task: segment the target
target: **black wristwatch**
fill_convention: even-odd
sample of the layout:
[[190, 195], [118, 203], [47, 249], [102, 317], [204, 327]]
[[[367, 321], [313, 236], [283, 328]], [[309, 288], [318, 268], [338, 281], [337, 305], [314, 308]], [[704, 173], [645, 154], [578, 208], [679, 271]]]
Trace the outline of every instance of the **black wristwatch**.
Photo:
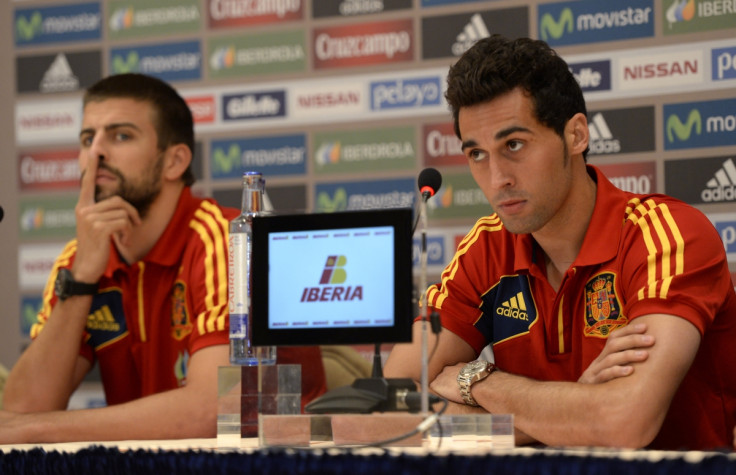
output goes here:
[[54, 291], [57, 297], [62, 301], [71, 296], [82, 295], [94, 295], [98, 289], [98, 283], [84, 283], [75, 281], [70, 270], [66, 268], [60, 268], [56, 278]]

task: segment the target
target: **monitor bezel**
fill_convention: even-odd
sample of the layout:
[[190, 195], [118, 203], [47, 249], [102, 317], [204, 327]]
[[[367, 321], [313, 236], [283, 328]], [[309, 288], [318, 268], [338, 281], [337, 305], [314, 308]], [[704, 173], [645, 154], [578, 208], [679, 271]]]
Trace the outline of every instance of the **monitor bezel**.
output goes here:
[[[325, 345], [350, 345], [411, 342], [412, 336], [413, 309], [412, 230], [412, 210], [408, 208], [392, 208], [319, 213], [255, 216], [252, 225], [252, 292], [251, 341], [254, 346], [302, 346]], [[394, 230], [394, 326], [370, 327], [346, 327], [319, 329], [310, 328], [272, 329], [268, 326], [269, 313], [268, 302], [270, 289], [268, 275], [269, 233], [329, 229], [363, 228], [390, 225]]]

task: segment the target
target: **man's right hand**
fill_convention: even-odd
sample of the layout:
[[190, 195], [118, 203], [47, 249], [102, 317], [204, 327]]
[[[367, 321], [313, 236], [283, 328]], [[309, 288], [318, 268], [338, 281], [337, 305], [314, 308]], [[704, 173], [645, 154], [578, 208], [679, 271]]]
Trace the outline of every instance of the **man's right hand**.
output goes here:
[[648, 348], [654, 345], [654, 337], [646, 333], [646, 324], [640, 323], [633, 323], [616, 330], [609, 336], [603, 350], [584, 372], [577, 382], [592, 384], [605, 382], [632, 374], [634, 370], [633, 363], [645, 361], [649, 355]]
[[95, 201], [95, 188], [99, 162], [99, 158], [95, 156], [90, 156], [85, 169], [82, 174], [79, 199], [75, 208], [76, 222], [76, 235], [78, 243], [78, 247], [72, 271], [76, 280], [83, 282], [97, 282], [105, 270], [109, 258], [111, 237], [115, 236], [119, 243], [127, 245], [132, 228], [142, 223], [136, 208], [118, 196], [113, 196], [99, 202]]

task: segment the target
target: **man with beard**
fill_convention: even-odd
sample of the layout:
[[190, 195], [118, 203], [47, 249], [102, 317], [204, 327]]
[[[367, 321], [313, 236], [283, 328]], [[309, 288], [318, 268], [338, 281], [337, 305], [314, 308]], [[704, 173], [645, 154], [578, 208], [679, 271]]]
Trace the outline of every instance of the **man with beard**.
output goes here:
[[[157, 79], [138, 74], [123, 74], [104, 78], [85, 92], [80, 147], [81, 186], [76, 209], [76, 238], [68, 243], [55, 263], [43, 295], [43, 304], [31, 333], [32, 341], [12, 370], [5, 387], [4, 412], [0, 413], [0, 443], [213, 437], [216, 433], [217, 399], [217, 367], [229, 365], [229, 334], [227, 294], [228, 224], [240, 211], [192, 195], [190, 187], [194, 181], [191, 165], [194, 142], [193, 120], [188, 106], [172, 87]], [[325, 390], [324, 372], [318, 348], [280, 348], [279, 363], [302, 363], [304, 404]], [[69, 398], [96, 362], [99, 366], [107, 407], [66, 412]]]
[[[453, 402], [451, 412], [513, 414], [518, 442], [571, 446], [646, 447], [661, 449], [709, 449], [730, 447], [736, 412], [736, 298], [722, 242], [712, 224], [701, 212], [669, 196], [619, 191], [596, 167], [586, 164], [589, 134], [583, 93], [567, 65], [546, 43], [525, 38], [510, 40], [497, 35], [477, 41], [449, 70], [446, 95], [472, 176], [491, 205], [494, 214], [479, 219], [441, 275], [441, 282], [427, 290], [428, 305], [439, 312], [444, 331], [428, 342], [433, 351], [428, 370], [431, 390]], [[420, 378], [420, 323], [416, 323], [413, 344], [395, 346], [384, 368], [385, 376]], [[472, 361], [490, 343], [495, 363]]]

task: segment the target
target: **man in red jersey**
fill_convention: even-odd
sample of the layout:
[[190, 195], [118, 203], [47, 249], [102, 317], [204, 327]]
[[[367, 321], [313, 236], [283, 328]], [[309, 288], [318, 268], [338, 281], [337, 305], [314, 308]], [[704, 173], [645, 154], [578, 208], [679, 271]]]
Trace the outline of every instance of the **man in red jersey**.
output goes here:
[[[731, 446], [736, 412], [736, 298], [721, 239], [706, 217], [691, 206], [664, 195], [638, 195], [617, 190], [598, 169], [586, 164], [589, 134], [583, 94], [565, 62], [543, 42], [527, 39], [509, 40], [496, 35], [479, 41], [449, 70], [447, 96], [470, 171], [495, 213], [480, 219], [464, 239], [438, 282], [427, 291], [428, 305], [439, 311], [443, 327], [429, 370], [430, 389], [453, 402], [455, 412], [513, 413], [519, 442], [564, 446], [647, 447], [661, 449], [710, 449]], [[420, 333], [416, 322], [414, 344], [396, 346], [385, 365], [385, 376], [420, 378]], [[483, 361], [471, 363], [489, 343], [493, 351], [495, 366]]]
[[[139, 74], [123, 74], [105, 78], [86, 91], [80, 143], [81, 188], [76, 209], [76, 239], [70, 241], [56, 261], [43, 296], [43, 305], [30, 335], [34, 339], [13, 368], [5, 385], [4, 412], [0, 413], [0, 442], [52, 442], [84, 440], [195, 438], [216, 436], [218, 366], [229, 365], [229, 333], [227, 295], [227, 264], [228, 222], [240, 212], [191, 195], [193, 179], [191, 165], [194, 142], [193, 120], [188, 106], [172, 87], [157, 79]], [[325, 378], [318, 347], [280, 350], [280, 363], [303, 363], [303, 394], [305, 403], [325, 390]], [[105, 408], [65, 411], [70, 397], [96, 362], [99, 367], [107, 401]]]

